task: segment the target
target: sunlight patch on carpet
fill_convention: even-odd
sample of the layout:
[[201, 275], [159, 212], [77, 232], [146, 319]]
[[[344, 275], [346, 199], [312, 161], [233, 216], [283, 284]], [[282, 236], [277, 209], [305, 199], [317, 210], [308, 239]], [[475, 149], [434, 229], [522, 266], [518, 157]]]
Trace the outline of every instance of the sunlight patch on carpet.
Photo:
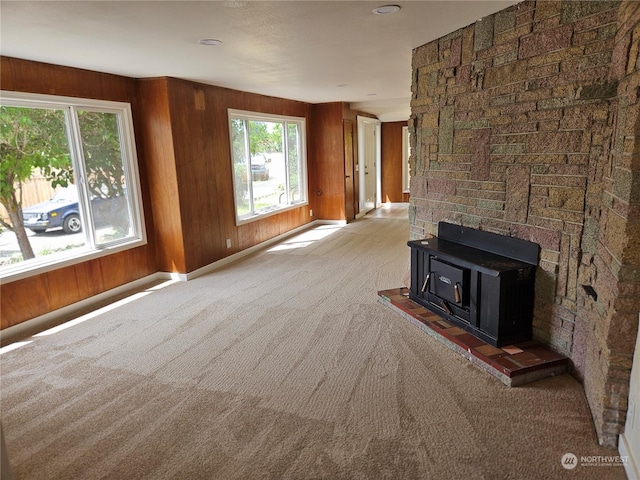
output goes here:
[[317, 241], [327, 237], [345, 226], [343, 225], [322, 225], [324, 226], [317, 227], [290, 238], [268, 250], [270, 252], [303, 248], [311, 245]]

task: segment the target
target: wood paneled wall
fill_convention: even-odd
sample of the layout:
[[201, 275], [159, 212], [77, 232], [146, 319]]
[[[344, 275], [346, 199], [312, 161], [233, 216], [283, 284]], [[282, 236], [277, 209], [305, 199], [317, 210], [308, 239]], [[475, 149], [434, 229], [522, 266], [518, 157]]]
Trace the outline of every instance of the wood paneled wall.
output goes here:
[[381, 126], [381, 185], [382, 193], [381, 197], [383, 202], [400, 202], [407, 201], [403, 195], [402, 164], [403, 160], [402, 143], [402, 128], [408, 125], [405, 120], [404, 122], [384, 122]]
[[[318, 105], [258, 95], [171, 78], [135, 79], [0, 56], [1, 87], [7, 90], [129, 102], [132, 106], [141, 179], [145, 218], [149, 243], [145, 246], [4, 284], [0, 288], [1, 328], [7, 327], [71, 304], [159, 271], [188, 273], [317, 219], [345, 220], [345, 150], [343, 119], [355, 121], [357, 113], [341, 102]], [[228, 117], [229, 108], [265, 113], [302, 117], [307, 118], [307, 141], [309, 189], [309, 204], [240, 226], [235, 225]], [[354, 159], [357, 159], [357, 142], [353, 142]], [[231, 239], [231, 248], [226, 247], [226, 239]]]
[[314, 189], [310, 192], [314, 197], [314, 215], [318, 218], [336, 220], [346, 220], [345, 209], [345, 181], [343, 123], [344, 104], [340, 102], [332, 103], [316, 104], [311, 107], [311, 122], [313, 126], [313, 132], [310, 145], [314, 163], [314, 173], [311, 184]]
[[[0, 288], [0, 327], [5, 328], [76, 302], [156, 272], [154, 238], [151, 233], [147, 245], [24, 279], [2, 284]], [[0, 57], [0, 82], [3, 90], [47, 94], [128, 102], [132, 104], [135, 127], [139, 120], [135, 100], [135, 80], [117, 76], [4, 57]], [[147, 232], [152, 232], [153, 226], [149, 205], [149, 189], [145, 180], [146, 162], [143, 150], [138, 143], [138, 157], [140, 166]]]
[[[349, 104], [344, 102], [331, 102], [333, 103], [315, 104], [311, 106], [311, 122], [313, 129], [310, 136], [311, 140], [310, 154], [313, 159], [314, 170], [310, 180], [314, 190], [315, 200], [313, 205], [315, 218], [352, 221], [359, 212], [359, 181], [356, 167], [358, 160], [358, 141], [357, 116], [375, 118], [373, 115], [351, 109]], [[352, 133], [351, 138], [347, 138], [348, 132]]]
[[175, 161], [167, 79], [141, 80], [137, 86], [139, 107], [141, 111], [141, 120], [136, 126], [136, 134], [140, 143], [144, 144], [148, 157], [154, 160], [147, 163], [147, 181], [149, 185], [151, 210], [157, 219], [154, 223], [154, 234], [161, 241], [156, 242], [156, 254], [158, 266], [160, 271], [185, 272], [186, 268], [181, 223], [181, 208], [179, 200]]
[[[156, 230], [159, 268], [164, 271], [188, 273], [310, 222], [309, 206], [300, 207], [236, 227], [228, 119], [228, 109], [302, 117], [309, 123], [309, 104], [253, 94], [171, 78], [139, 80], [138, 88], [143, 116], [141, 131], [144, 142], [153, 153], [149, 173]], [[231, 240], [231, 248], [226, 247], [226, 239]]]
[[[369, 116], [371, 115], [351, 109], [349, 104], [343, 102], [343, 125], [350, 123], [352, 127], [351, 152], [353, 165], [349, 165], [347, 148], [348, 139], [344, 137], [345, 147], [345, 175], [352, 175], [353, 187], [353, 193], [348, 192], [347, 187], [345, 191], [346, 196], [345, 200], [346, 204], [346, 209], [348, 213], [353, 210], [353, 220], [359, 213], [359, 191], [360, 193], [359, 177], [357, 169], [358, 161], [358, 124], [357, 117], [360, 115]], [[347, 214], [347, 221], [351, 221], [352, 218]], [[352, 208], [347, 204], [350, 202], [352, 203]]]

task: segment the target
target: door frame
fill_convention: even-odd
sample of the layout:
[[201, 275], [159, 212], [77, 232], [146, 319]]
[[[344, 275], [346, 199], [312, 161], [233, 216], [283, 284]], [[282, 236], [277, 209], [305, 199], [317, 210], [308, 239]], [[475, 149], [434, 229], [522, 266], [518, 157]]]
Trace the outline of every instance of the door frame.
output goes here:
[[359, 211], [355, 218], [360, 218], [370, 211], [365, 208], [366, 195], [364, 174], [365, 176], [365, 160], [364, 156], [365, 148], [365, 136], [364, 134], [365, 124], [373, 124], [375, 127], [375, 141], [373, 146], [375, 150], [375, 183], [376, 189], [374, 201], [374, 209], [381, 206], [381, 170], [380, 166], [381, 162], [381, 121], [376, 118], [357, 116], [358, 155], [358, 161], [357, 165], [359, 186]]
[[349, 119], [343, 119], [343, 138], [344, 152], [345, 174], [345, 218], [347, 222], [355, 220], [359, 202], [356, 198], [356, 190], [357, 181], [355, 176], [356, 170], [355, 166], [356, 162], [354, 153], [355, 149], [354, 126], [354, 122]]

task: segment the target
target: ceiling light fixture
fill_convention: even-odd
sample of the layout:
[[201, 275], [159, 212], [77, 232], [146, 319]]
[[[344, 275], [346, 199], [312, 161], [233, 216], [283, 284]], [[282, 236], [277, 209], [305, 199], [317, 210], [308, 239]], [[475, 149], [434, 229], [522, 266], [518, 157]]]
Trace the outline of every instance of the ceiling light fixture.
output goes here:
[[222, 41], [216, 39], [208, 38], [204, 38], [206, 39], [201, 39], [198, 43], [202, 45], [210, 46], [214, 46], [222, 44]]
[[384, 5], [379, 7], [378, 7], [373, 10], [373, 13], [379, 15], [383, 15], [390, 14], [398, 12], [401, 8], [400, 6], [396, 5]]

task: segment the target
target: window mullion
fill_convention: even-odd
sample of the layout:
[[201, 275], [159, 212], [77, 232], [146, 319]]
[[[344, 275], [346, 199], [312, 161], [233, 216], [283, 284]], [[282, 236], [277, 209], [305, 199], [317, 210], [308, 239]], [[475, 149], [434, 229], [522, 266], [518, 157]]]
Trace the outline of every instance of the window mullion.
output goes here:
[[303, 198], [306, 200], [308, 197], [307, 170], [307, 166], [305, 153], [306, 149], [306, 124], [297, 121], [297, 136], [296, 143], [298, 151], [297, 162], [298, 166], [297, 169], [299, 196], [299, 198]]
[[253, 191], [253, 181], [251, 169], [250, 130], [250, 123], [248, 119], [244, 119], [243, 122], [244, 123], [245, 135], [244, 139], [245, 141], [245, 147], [246, 157], [245, 161], [247, 181], [249, 204], [250, 213], [255, 214]]
[[289, 141], [288, 122], [284, 122], [283, 125], [284, 158], [285, 180], [285, 188], [286, 202], [288, 206], [291, 202], [290, 179], [289, 152]]
[[76, 107], [71, 106], [67, 108], [69, 146], [74, 173], [76, 186], [78, 193], [78, 206], [82, 223], [84, 227], [83, 232], [88, 246], [92, 249], [96, 248], [95, 236], [93, 227], [93, 221], [86, 181], [86, 169], [84, 163], [84, 159], [79, 122]]
[[[126, 122], [122, 115], [119, 111], [116, 115], [117, 121], [117, 126], [119, 138], [122, 139], [120, 146], [120, 153], [123, 160], [123, 170], [126, 180], [131, 178], [135, 175], [131, 170], [132, 164], [129, 160], [131, 153], [131, 147], [128, 141], [128, 136], [124, 132], [126, 125], [122, 124]], [[133, 202], [127, 201], [127, 209], [131, 222], [135, 223], [134, 231], [139, 230], [139, 221], [132, 203]], [[128, 195], [132, 195], [133, 191], [129, 191]]]

